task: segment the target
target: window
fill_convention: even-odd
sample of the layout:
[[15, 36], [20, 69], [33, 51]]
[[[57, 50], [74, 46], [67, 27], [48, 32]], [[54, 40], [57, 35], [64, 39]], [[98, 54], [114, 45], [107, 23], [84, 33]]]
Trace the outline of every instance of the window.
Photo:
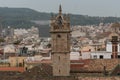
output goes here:
[[59, 34], [56, 36], [59, 38], [61, 38], [61, 35]]
[[118, 39], [118, 36], [112, 36], [112, 40], [115, 41], [119, 40]]
[[117, 52], [117, 44], [115, 47], [115, 52]]
[[93, 58], [96, 59], [97, 59], [97, 55], [94, 55]]
[[23, 66], [22, 63], [19, 63], [19, 67], [22, 67]]
[[59, 16], [57, 22], [59, 26], [62, 26], [63, 20], [62, 22], [62, 18], [63, 17]]
[[113, 57], [113, 55], [111, 55], [111, 60]]
[[25, 69], [28, 70], [27, 66]]
[[103, 59], [103, 55], [100, 55], [100, 59]]
[[59, 57], [59, 62], [60, 60], [60, 55]]
[[120, 55], [118, 55], [119, 60], [120, 59]]
[[118, 76], [120, 76], [120, 73], [117, 73]]
[[59, 68], [59, 72], [60, 74], [60, 70]]
[[100, 48], [98, 48], [97, 51], [100, 51]]

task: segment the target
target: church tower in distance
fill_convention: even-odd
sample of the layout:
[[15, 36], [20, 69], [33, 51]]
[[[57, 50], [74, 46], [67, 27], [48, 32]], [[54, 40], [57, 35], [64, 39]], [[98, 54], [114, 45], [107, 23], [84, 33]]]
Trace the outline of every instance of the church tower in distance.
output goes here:
[[62, 9], [60, 4], [59, 11], [59, 12], [57, 16], [52, 16], [51, 23], [51, 27], [50, 31], [52, 40], [52, 54], [51, 52], [52, 60], [53, 72], [53, 76], [69, 76], [70, 74], [70, 31], [71, 33], [70, 26], [70, 21], [68, 16], [66, 15], [63, 16], [62, 13]]

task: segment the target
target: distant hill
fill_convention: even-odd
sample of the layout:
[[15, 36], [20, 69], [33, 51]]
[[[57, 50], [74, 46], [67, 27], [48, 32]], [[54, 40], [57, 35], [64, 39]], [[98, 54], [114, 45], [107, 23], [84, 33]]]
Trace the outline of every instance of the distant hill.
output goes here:
[[[49, 34], [49, 26], [48, 28], [50, 17], [51, 19], [51, 13], [48, 13], [40, 12], [27, 8], [14, 8], [0, 7], [0, 23], [3, 24], [1, 25], [5, 27], [10, 26], [14, 28], [28, 28], [34, 25], [35, 26], [39, 27], [41, 33], [39, 34], [42, 36], [48, 36]], [[85, 15], [77, 15], [69, 14], [71, 22], [71, 25], [97, 25], [102, 22], [105, 23], [109, 23], [113, 22], [120, 21], [120, 18], [114, 17], [93, 17]]]
[[30, 25], [35, 25], [35, 23], [31, 21], [34, 20], [49, 20], [50, 16], [50, 14], [46, 13], [41, 13], [31, 9], [25, 8], [0, 8], [0, 21], [2, 25], [6, 27], [7, 26], [11, 26], [15, 28], [27, 28], [32, 26]]

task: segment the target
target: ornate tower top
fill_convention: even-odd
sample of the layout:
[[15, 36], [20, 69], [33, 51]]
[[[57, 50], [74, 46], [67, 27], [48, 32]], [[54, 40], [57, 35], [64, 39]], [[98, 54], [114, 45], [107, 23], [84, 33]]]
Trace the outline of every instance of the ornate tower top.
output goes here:
[[62, 8], [60, 4], [59, 9], [59, 15], [62, 15]]
[[57, 16], [53, 16], [51, 20], [51, 28], [50, 32], [55, 32], [64, 31], [68, 31], [69, 33], [70, 29], [70, 21], [68, 15], [62, 15], [62, 8], [60, 4], [59, 8], [59, 12]]

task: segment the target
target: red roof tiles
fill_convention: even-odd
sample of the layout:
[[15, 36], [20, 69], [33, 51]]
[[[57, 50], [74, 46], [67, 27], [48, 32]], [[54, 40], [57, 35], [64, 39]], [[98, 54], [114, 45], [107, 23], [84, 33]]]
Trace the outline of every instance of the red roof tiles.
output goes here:
[[24, 67], [0, 67], [0, 71], [13, 71], [24, 72], [24, 70], [25, 72]]

